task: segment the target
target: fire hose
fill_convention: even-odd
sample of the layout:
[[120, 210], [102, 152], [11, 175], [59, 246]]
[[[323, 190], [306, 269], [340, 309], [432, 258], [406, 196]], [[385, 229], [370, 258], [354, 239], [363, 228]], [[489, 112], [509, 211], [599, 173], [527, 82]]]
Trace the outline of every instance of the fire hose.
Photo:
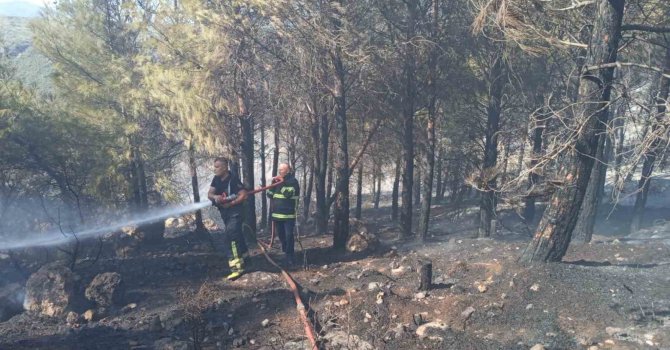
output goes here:
[[[310, 342], [312, 350], [318, 350], [317, 336], [307, 314], [306, 308], [302, 300], [296, 283], [292, 276], [276, 263], [269, 255], [267, 251], [271, 248], [274, 240], [275, 232], [275, 227], [273, 222], [270, 242], [267, 244], [259, 240], [259, 246], [263, 254], [268, 262], [279, 269], [294, 296], [297, 309], [305, 330], [306, 335]], [[270, 185], [259, 187], [247, 193], [247, 195], [252, 195], [281, 185], [285, 181], [280, 177], [274, 177]], [[231, 196], [224, 196], [223, 202], [230, 202], [237, 198], [235, 194]]]

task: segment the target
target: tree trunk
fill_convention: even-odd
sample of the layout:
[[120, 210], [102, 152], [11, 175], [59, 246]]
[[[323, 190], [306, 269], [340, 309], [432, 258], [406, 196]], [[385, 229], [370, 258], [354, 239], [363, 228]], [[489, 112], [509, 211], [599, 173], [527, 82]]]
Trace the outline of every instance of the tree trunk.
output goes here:
[[[419, 206], [421, 202], [421, 183], [422, 179], [421, 172], [421, 165], [419, 164], [415, 164], [414, 189], [413, 188], [414, 202], [414, 206]], [[420, 152], [417, 156], [421, 158], [421, 154]], [[422, 161], [419, 159], [417, 162], [418, 163]]]
[[444, 200], [444, 192], [443, 171], [442, 150], [440, 146], [437, 150], [436, 157], [435, 176], [436, 174], [436, 202], [439, 203]]
[[[666, 111], [666, 104], [668, 100], [670, 88], [670, 79], [665, 76], [661, 76], [659, 84], [659, 91], [656, 100], [657, 112], [655, 118], [655, 122], [652, 127], [652, 134], [655, 137], [651, 144], [644, 154], [644, 159], [641, 176], [639, 181], [633, 213], [630, 226], [630, 232], [634, 232], [640, 229], [642, 224], [644, 211], [648, 195], [654, 165], [658, 156], [659, 148], [662, 137], [668, 132], [665, 127]], [[664, 74], [670, 75], [670, 47], [668, 47], [666, 53], [664, 68]]]
[[621, 165], [623, 162], [623, 151], [625, 139], [625, 118], [618, 118], [613, 121], [615, 132], [616, 140], [615, 153], [615, 174], [612, 193], [611, 198], [612, 204], [619, 196], [619, 194], [623, 188], [620, 188], [619, 183], [621, 172]]
[[399, 187], [401, 167], [401, 158], [399, 157], [396, 161], [393, 185], [392, 187], [391, 220], [395, 222], [398, 218], [398, 207]]
[[313, 112], [312, 139], [316, 148], [314, 164], [316, 204], [316, 213], [315, 220], [317, 233], [324, 234], [327, 232], [328, 218], [329, 217], [328, 198], [326, 190], [329, 158], [328, 160], [329, 148], [329, 129], [327, 116], [325, 112], [319, 113], [317, 96], [313, 96], [312, 100]]
[[279, 158], [280, 152], [280, 125], [278, 117], [275, 114], [274, 119], [274, 129], [273, 133], [274, 145], [273, 154], [272, 173], [272, 177], [276, 177], [278, 173]]
[[362, 195], [363, 169], [362, 162], [361, 162], [358, 167], [357, 182], [356, 203], [355, 218], [360, 220], [362, 216]]
[[575, 148], [561, 170], [565, 184], [554, 192], [548, 208], [546, 209], [533, 239], [519, 259], [524, 263], [560, 261], [567, 251], [588, 184], [597, 150], [599, 136], [605, 129], [608, 117], [607, 109], [612, 87], [614, 68], [590, 69], [585, 68], [616, 62], [618, 47], [621, 35], [621, 26], [625, 0], [600, 0], [587, 57], [580, 78], [577, 121], [581, 124], [580, 132], [575, 137]]
[[592, 168], [590, 178], [576, 224], [574, 230], [575, 236], [581, 238], [586, 243], [590, 242], [592, 237], [599, 204], [600, 204], [602, 194], [600, 190], [601, 186], [600, 182], [603, 178], [602, 174], [606, 172], [606, 166], [604, 158], [604, 146], [607, 135], [602, 133], [598, 138], [598, 142], [596, 154], [595, 163]]
[[376, 179], [376, 188], [374, 200], [374, 208], [377, 209], [379, 208], [380, 199], [381, 195], [381, 187], [382, 175], [380, 167], [379, 170]]
[[[336, 47], [333, 57], [333, 65], [335, 69], [335, 97], [336, 107], [335, 122], [338, 133], [337, 151], [337, 181], [335, 197], [334, 218], [334, 225], [333, 248], [338, 251], [344, 251], [346, 247], [346, 243], [349, 236], [349, 217], [350, 213], [349, 196], [349, 184], [350, 180], [349, 173], [349, 165], [346, 108], [346, 71], [341, 57], [342, 53], [340, 47]], [[339, 23], [338, 19], [334, 20]], [[338, 24], [335, 28], [339, 28]]]
[[[193, 198], [195, 203], [200, 203], [200, 198], [199, 187], [198, 183], [197, 166], [195, 156], [195, 145], [192, 139], [189, 142], [188, 150], [189, 166], [193, 194]], [[199, 232], [205, 229], [203, 222], [201, 209], [195, 212], [196, 224], [196, 228]]]
[[400, 216], [401, 236], [406, 238], [412, 235], [413, 198], [414, 172], [415, 145], [414, 142], [414, 125], [415, 103], [417, 91], [416, 82], [416, 67], [415, 46], [410, 42], [415, 38], [417, 10], [418, 3], [411, 1], [405, 3], [407, 7], [409, 18], [408, 16], [407, 26], [405, 52], [403, 72], [404, 81], [403, 102], [403, 150], [404, 168], [402, 180], [402, 205]]
[[502, 95], [505, 83], [505, 70], [503, 57], [500, 54], [495, 60], [491, 69], [489, 79], [489, 99], [487, 109], [487, 125], [485, 137], [485, 141], [484, 156], [481, 175], [483, 191], [481, 195], [480, 212], [479, 237], [489, 237], [491, 234], [491, 221], [495, 216], [497, 198], [496, 193], [496, 168], [498, 152], [498, 135], [501, 113]]
[[[422, 180], [423, 184], [423, 190], [419, 223], [419, 232], [422, 242], [427, 240], [430, 218], [430, 214], [435, 166], [436, 134], [436, 128], [437, 81], [437, 61], [438, 53], [435, 47], [430, 54], [429, 63], [429, 80], [430, 98], [428, 106], [428, 119], [426, 128], [427, 142], [424, 157], [424, 175]], [[432, 36], [435, 41], [437, 39], [439, 24], [438, 18], [439, 12], [439, 0], [433, 0], [433, 21]], [[427, 288], [430, 288], [430, 282], [428, 282]]]
[[[542, 115], [534, 119], [534, 126], [532, 140], [533, 145], [532, 156], [529, 167], [532, 169], [537, 165], [542, 154], [542, 149], [543, 133], [545, 129], [544, 120], [544, 116]], [[535, 205], [536, 199], [535, 195], [526, 196], [524, 211], [524, 218], [527, 224], [534, 221], [536, 209]], [[533, 187], [540, 182], [541, 178], [539, 172], [534, 170], [530, 172], [528, 180], [528, 189], [532, 192]]]
[[[248, 103], [243, 96], [238, 95], [238, 107], [240, 115], [239, 119], [242, 137], [242, 154], [243, 182], [245, 188], [253, 189], [255, 184], [254, 177], [254, 162], [255, 158], [254, 153], [254, 131], [253, 120], [248, 111]], [[254, 234], [257, 229], [256, 225], [255, 196], [248, 196], [244, 203], [244, 221]], [[255, 234], [251, 236], [255, 237]]]
[[[265, 126], [262, 122], [260, 130], [261, 133], [260, 138], [260, 149], [261, 171], [261, 186], [266, 186], [267, 181], [266, 176], [266, 156], [265, 133]], [[266, 229], [268, 222], [268, 207], [267, 196], [261, 194], [261, 228]]]
[[303, 190], [303, 214], [301, 220], [304, 224], [308, 220], [310, 213], [310, 207], [311, 203], [312, 191], [314, 183], [314, 166], [312, 165], [309, 169], [309, 174], [307, 184]]

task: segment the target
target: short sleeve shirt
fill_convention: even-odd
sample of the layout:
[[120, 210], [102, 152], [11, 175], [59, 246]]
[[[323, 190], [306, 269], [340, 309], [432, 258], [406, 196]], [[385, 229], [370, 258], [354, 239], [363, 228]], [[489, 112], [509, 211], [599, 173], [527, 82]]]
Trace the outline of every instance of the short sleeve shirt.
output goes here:
[[[229, 196], [237, 193], [244, 188], [243, 184], [240, 182], [239, 178], [231, 173], [230, 173], [224, 178], [215, 175], [211, 183], [211, 187], [215, 187], [215, 194], [220, 195], [224, 194], [227, 196]], [[228, 208], [224, 208], [221, 206], [218, 207], [220, 212], [222, 216], [227, 216], [240, 215], [242, 212], [242, 205], [238, 205]]]

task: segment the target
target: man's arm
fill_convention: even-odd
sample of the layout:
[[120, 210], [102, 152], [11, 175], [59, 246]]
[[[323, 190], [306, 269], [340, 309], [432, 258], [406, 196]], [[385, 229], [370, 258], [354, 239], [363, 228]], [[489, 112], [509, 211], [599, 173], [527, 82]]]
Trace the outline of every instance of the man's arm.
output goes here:
[[207, 198], [214, 204], [218, 203], [220, 196], [219, 196], [215, 194], [216, 188], [212, 186], [210, 186], [210, 188], [208, 192]]

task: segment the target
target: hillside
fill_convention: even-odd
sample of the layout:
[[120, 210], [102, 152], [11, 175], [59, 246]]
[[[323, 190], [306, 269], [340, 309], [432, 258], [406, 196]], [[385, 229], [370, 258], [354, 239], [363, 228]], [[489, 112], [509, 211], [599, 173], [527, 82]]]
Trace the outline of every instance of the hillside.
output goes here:
[[16, 70], [17, 77], [28, 85], [34, 86], [40, 91], [45, 92], [50, 90], [50, 84], [49, 77], [51, 73], [51, 64], [47, 59], [36, 51], [32, 45], [32, 35], [28, 26], [31, 19], [23, 17], [4, 17], [0, 16], [0, 27], [2, 47], [0, 50], [1, 55], [10, 59], [11, 64]]

